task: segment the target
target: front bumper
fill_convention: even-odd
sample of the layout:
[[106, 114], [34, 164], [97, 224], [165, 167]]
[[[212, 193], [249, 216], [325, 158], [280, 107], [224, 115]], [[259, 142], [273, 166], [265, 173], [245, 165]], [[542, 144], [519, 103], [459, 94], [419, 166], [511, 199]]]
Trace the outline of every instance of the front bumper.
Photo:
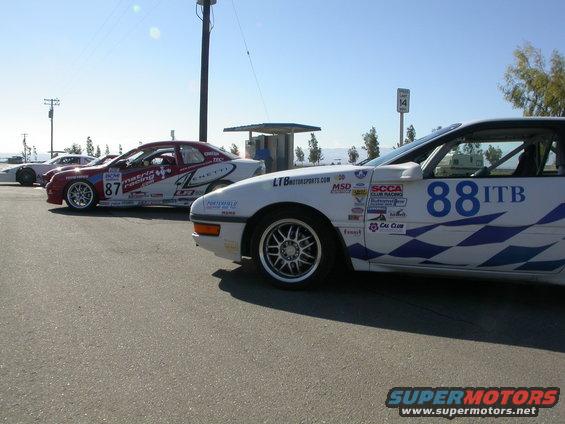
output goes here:
[[60, 205], [62, 204], [63, 200], [63, 187], [61, 186], [54, 186], [51, 182], [46, 185], [47, 201], [49, 203]]
[[202, 235], [194, 233], [192, 235], [193, 239], [198, 246], [203, 248], [212, 252], [217, 256], [234, 261], [241, 261], [241, 246], [242, 238], [245, 227], [245, 223], [224, 222], [205, 221], [197, 220], [200, 223], [206, 223], [220, 225], [220, 236], [214, 236]]

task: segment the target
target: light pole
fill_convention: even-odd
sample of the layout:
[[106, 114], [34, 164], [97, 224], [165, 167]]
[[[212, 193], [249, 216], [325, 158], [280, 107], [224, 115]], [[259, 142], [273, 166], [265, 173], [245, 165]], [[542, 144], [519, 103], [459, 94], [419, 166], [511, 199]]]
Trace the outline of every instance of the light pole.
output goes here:
[[208, 93], [208, 79], [209, 57], [210, 27], [210, 11], [212, 5], [216, 4], [216, 0], [197, 0], [197, 4], [202, 6], [202, 37], [201, 60], [201, 73], [200, 96], [200, 113], [199, 136], [199, 140], [203, 142], [207, 142]]

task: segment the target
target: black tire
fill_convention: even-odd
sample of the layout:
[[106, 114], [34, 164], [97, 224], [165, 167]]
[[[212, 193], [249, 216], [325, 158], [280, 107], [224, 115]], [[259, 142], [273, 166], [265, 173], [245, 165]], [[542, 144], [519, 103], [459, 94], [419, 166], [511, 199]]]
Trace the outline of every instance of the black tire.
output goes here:
[[219, 180], [221, 181], [217, 181], [210, 184], [206, 190], [205, 194], [207, 194], [221, 188], [228, 186], [232, 184], [232, 182], [227, 180]]
[[259, 221], [253, 233], [251, 243], [251, 249], [253, 260], [259, 272], [265, 276], [272, 284], [279, 288], [295, 290], [311, 288], [323, 283], [333, 268], [335, 259], [336, 249], [334, 230], [321, 219], [319, 215], [309, 210], [298, 207], [290, 207], [268, 214]]
[[17, 177], [17, 181], [23, 186], [32, 186], [36, 181], [36, 174], [34, 170], [30, 168], [24, 168], [18, 173]]
[[86, 180], [77, 180], [70, 183], [65, 190], [64, 197], [65, 201], [70, 209], [80, 211], [91, 209], [98, 203], [98, 198], [94, 186]]

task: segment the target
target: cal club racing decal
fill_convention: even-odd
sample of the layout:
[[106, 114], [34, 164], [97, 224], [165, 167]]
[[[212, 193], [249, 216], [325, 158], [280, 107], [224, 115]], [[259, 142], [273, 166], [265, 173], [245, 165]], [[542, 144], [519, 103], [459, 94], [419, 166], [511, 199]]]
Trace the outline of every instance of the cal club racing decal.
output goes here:
[[435, 217], [445, 217], [454, 209], [458, 215], [469, 217], [477, 215], [480, 211], [481, 203], [523, 203], [526, 199], [525, 187], [517, 185], [486, 185], [480, 190], [478, 185], [474, 181], [466, 180], [458, 183], [455, 187], [455, 193], [450, 191], [450, 187], [446, 182], [440, 181], [433, 182], [428, 185], [427, 192], [429, 199], [427, 202], [427, 210], [429, 214]]
[[186, 189], [206, 185], [224, 178], [230, 174], [235, 170], [236, 166], [235, 164], [222, 162], [203, 167], [187, 173], [178, 179], [175, 183], [177, 186], [177, 190]]
[[388, 393], [385, 405], [389, 408], [398, 409], [399, 416], [406, 417], [441, 417], [451, 419], [458, 417], [537, 417], [541, 408], [553, 408], [559, 402], [560, 388], [556, 387], [394, 387]]

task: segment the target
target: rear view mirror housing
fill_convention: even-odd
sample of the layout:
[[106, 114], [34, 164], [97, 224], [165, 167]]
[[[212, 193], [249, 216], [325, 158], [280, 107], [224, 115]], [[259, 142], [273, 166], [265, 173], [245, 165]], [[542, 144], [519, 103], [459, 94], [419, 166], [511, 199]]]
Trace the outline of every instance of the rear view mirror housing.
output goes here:
[[375, 168], [372, 180], [375, 181], [417, 181], [423, 179], [423, 173], [422, 168], [419, 164], [412, 162], [405, 163], [394, 165], [384, 165]]

